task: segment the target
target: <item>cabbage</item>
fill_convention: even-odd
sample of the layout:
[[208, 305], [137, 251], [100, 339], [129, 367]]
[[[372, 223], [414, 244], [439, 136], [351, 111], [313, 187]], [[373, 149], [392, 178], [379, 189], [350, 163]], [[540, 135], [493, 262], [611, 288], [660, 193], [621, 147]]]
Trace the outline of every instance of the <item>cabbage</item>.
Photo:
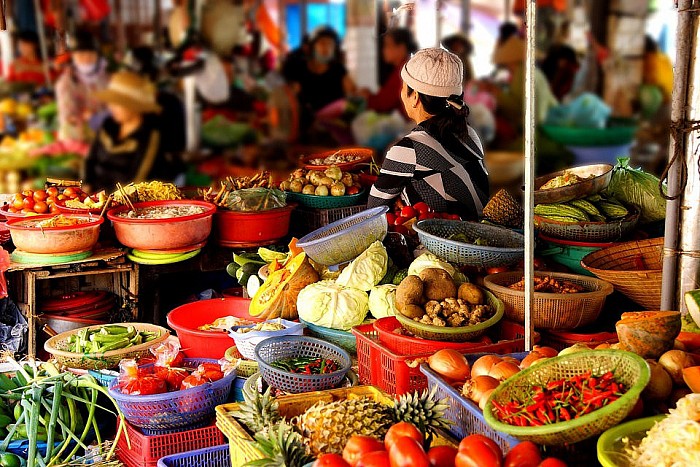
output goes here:
[[659, 189], [659, 179], [653, 175], [642, 170], [629, 167], [629, 158], [620, 158], [613, 171], [612, 177], [607, 189], [607, 194], [626, 204], [636, 206], [640, 211], [640, 224], [658, 221], [666, 218], [666, 202]]
[[371, 245], [344, 269], [336, 281], [339, 285], [356, 289], [368, 292], [383, 279], [387, 272], [388, 264], [388, 255], [385, 247], [380, 241], [376, 241]]
[[456, 271], [455, 267], [448, 262], [442, 260], [431, 253], [426, 252], [415, 259], [410, 265], [408, 269], [408, 275], [418, 275], [423, 270], [429, 268], [440, 268], [446, 270], [454, 278]]
[[397, 286], [392, 284], [387, 284], [374, 287], [370, 292], [369, 297], [369, 310], [373, 316], [377, 319], [390, 316], [395, 316], [397, 312], [395, 303], [396, 299], [396, 292]]
[[342, 330], [348, 330], [364, 321], [368, 311], [368, 293], [359, 290], [342, 286], [332, 281], [321, 281], [309, 285], [300, 292], [297, 299], [297, 306], [299, 318], [312, 324], [325, 327]]

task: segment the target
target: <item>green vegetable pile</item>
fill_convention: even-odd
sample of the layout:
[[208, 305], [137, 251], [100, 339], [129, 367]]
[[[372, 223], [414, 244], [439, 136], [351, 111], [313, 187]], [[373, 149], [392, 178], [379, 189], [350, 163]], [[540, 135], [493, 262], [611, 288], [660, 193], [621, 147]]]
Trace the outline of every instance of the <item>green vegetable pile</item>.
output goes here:
[[335, 372], [339, 369], [338, 363], [331, 359], [327, 359], [311, 357], [298, 357], [283, 359], [271, 363], [271, 366], [286, 371], [297, 374], [304, 374], [308, 375], [317, 374], [327, 374]]
[[70, 336], [68, 351], [78, 353], [102, 353], [114, 350], [127, 348], [149, 342], [159, 337], [160, 333], [156, 332], [137, 331], [133, 326], [110, 325], [106, 325], [98, 328], [92, 329], [83, 328], [77, 333]]
[[[0, 431], [4, 436], [0, 450], [5, 452], [11, 441], [18, 439], [26, 439], [30, 442], [26, 465], [45, 467], [63, 464], [73, 458], [81, 448], [85, 450], [88, 433], [93, 429], [98, 444], [103, 444], [97, 422], [96, 411], [98, 409], [117, 414], [122, 421], [111, 449], [105, 455], [106, 461], [112, 457], [124, 425], [123, 416], [105, 388], [101, 387], [91, 375], [76, 376], [70, 373], [62, 373], [51, 363], [36, 363], [21, 365], [11, 358], [7, 361], [14, 367], [15, 376], [11, 378], [4, 374], [0, 375]], [[97, 398], [101, 393], [111, 401], [115, 408], [114, 412], [97, 405]], [[37, 448], [38, 441], [47, 443], [46, 452], [42, 457]]]
[[447, 239], [450, 240], [471, 244], [479, 246], [489, 246], [488, 241], [484, 238], [480, 237], [474, 238], [469, 237], [464, 233], [460, 232], [455, 234], [450, 235]]

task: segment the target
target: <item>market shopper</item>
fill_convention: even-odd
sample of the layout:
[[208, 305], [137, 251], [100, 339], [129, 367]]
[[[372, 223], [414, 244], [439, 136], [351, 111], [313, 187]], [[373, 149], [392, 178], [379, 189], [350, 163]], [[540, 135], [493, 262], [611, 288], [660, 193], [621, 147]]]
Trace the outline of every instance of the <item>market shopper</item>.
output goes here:
[[90, 140], [91, 134], [98, 129], [106, 116], [104, 105], [95, 96], [97, 91], [103, 89], [107, 84], [109, 77], [106, 70], [107, 62], [99, 53], [98, 45], [93, 35], [89, 31], [81, 30], [76, 33], [71, 51], [71, 65], [65, 69], [56, 84], [56, 95], [59, 124], [58, 133], [60, 139], [84, 141]]
[[85, 180], [94, 189], [113, 189], [116, 183], [140, 182], [152, 179], [173, 180], [182, 170], [178, 162], [163, 151], [162, 138], [167, 137], [159, 132], [160, 127], [156, 113], [160, 112], [154, 85], [144, 78], [130, 71], [120, 71], [113, 75], [106, 89], [97, 92], [95, 97], [107, 105], [110, 115], [104, 122], [98, 133], [87, 157], [85, 171]]
[[17, 36], [17, 42], [18, 56], [9, 66], [7, 82], [22, 83], [26, 83], [38, 86], [43, 86], [47, 85], [43, 64], [39, 51], [39, 38], [36, 32], [27, 30], [28, 31], [20, 31]]
[[464, 219], [478, 220], [488, 199], [489, 187], [488, 179], [483, 160], [483, 150], [476, 132], [467, 124], [469, 110], [462, 99], [463, 81], [462, 63], [459, 57], [443, 49], [432, 48], [419, 51], [404, 66], [401, 73], [403, 83], [401, 98], [407, 114], [417, 125], [412, 132], [388, 150], [377, 181], [371, 189], [367, 207], [392, 205], [399, 196], [406, 204], [415, 204], [422, 201], [436, 211], [457, 214]]

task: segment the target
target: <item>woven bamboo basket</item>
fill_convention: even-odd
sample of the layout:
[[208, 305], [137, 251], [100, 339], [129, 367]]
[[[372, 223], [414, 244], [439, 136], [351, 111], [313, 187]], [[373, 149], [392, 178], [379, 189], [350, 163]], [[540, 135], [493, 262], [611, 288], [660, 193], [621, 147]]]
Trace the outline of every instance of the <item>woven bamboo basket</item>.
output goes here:
[[231, 346], [225, 353], [224, 358], [230, 362], [239, 364], [236, 368], [237, 373], [237, 377], [243, 378], [247, 378], [258, 372], [259, 370], [257, 361], [252, 360], [248, 360], [242, 357], [235, 346]]
[[[572, 444], [597, 435], [625, 419], [634, 406], [650, 378], [650, 370], [648, 364], [640, 357], [630, 352], [615, 350], [594, 350], [574, 353], [550, 359], [532, 366], [502, 383], [491, 395], [484, 409], [484, 416], [488, 424], [495, 430], [509, 434], [523, 441], [529, 441], [545, 445], [559, 445]], [[616, 380], [624, 384], [628, 389], [618, 400], [602, 408], [572, 420], [535, 427], [519, 427], [501, 422], [494, 414], [493, 401], [504, 404], [514, 400], [525, 400], [533, 386], [545, 386], [549, 382], [582, 374], [590, 370], [595, 375], [600, 375], [610, 371], [614, 373]]]
[[[67, 351], [70, 337], [86, 328], [81, 328], [61, 333], [47, 340], [44, 346], [45, 350], [53, 355], [59, 363], [70, 368], [93, 370], [111, 369], [116, 368], [121, 360], [127, 358], [133, 358], [137, 359], [147, 354], [150, 348], [166, 340], [170, 334], [169, 330], [160, 326], [144, 323], [118, 323], [124, 326], [133, 326], [137, 331], [160, 332], [159, 337], [145, 343], [127, 348], [110, 351], [103, 353], [91, 353], [83, 354]], [[88, 329], [99, 329], [102, 325], [88, 326]]]
[[[591, 277], [581, 275], [551, 272], [536, 272], [534, 276], [539, 277], [549, 276], [555, 279], [574, 283], [584, 288], [585, 292], [568, 294], [560, 294], [535, 292], [532, 310], [532, 317], [535, 327], [545, 329], [574, 329], [594, 322], [598, 317], [604, 305], [606, 297], [614, 291], [612, 285], [602, 280]], [[506, 319], [524, 324], [525, 318], [525, 295], [523, 291], [509, 289], [510, 285], [521, 280], [524, 275], [519, 271], [515, 271], [489, 275], [484, 280], [484, 286], [504, 303]]]
[[599, 278], [611, 283], [615, 289], [648, 310], [660, 310], [662, 279], [663, 237], [645, 240], [626, 242], [591, 253], [582, 259], [581, 266]]

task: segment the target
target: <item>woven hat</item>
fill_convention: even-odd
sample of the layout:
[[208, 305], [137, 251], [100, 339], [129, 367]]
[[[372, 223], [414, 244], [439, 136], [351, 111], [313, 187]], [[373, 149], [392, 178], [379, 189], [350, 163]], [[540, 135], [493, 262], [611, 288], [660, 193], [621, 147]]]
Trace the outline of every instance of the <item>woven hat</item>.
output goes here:
[[143, 113], [160, 112], [161, 108], [156, 101], [156, 93], [154, 85], [151, 82], [135, 73], [128, 71], [120, 71], [112, 75], [112, 76], [106, 89], [95, 92], [96, 98], [104, 102], [118, 104], [136, 112]]
[[401, 73], [402, 80], [410, 87], [421, 94], [437, 97], [448, 97], [452, 95], [461, 95], [463, 91], [463, 64], [458, 56], [441, 48], [429, 48], [418, 51], [404, 66]]
[[493, 56], [493, 61], [495, 65], [499, 65], [501, 66], [516, 63], [520, 63], [525, 60], [526, 48], [526, 44], [524, 40], [517, 35], [513, 35], [502, 44], [495, 49]]

